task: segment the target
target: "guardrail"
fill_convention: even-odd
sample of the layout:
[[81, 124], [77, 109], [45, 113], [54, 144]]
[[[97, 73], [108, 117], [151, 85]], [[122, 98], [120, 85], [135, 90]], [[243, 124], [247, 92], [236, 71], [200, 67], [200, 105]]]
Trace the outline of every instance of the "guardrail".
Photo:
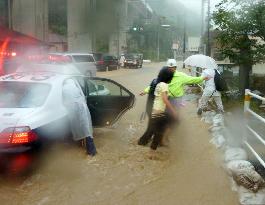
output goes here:
[[[257, 114], [257, 113], [250, 109], [250, 102], [251, 98], [255, 98], [262, 101], [263, 102], [265, 102], [265, 98], [260, 96], [253, 93], [248, 89], [245, 90], [244, 111], [245, 115], [245, 116], [247, 119], [250, 115], [264, 124], [264, 128], [265, 126], [265, 118]], [[244, 143], [246, 146], [265, 169], [265, 164], [264, 160], [260, 154], [257, 150], [257, 147], [249, 142], [249, 140], [248, 138], [244, 139]], [[259, 145], [263, 147], [261, 149], [265, 150], [265, 140], [259, 135], [257, 131], [256, 131], [247, 124], [246, 127], [247, 129], [252, 135], [260, 144]]]

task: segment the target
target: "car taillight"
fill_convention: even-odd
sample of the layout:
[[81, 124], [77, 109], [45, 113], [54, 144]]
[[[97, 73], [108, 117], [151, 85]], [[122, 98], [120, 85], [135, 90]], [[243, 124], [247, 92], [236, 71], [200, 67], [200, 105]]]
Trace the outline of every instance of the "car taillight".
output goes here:
[[26, 126], [22, 126], [24, 127], [12, 127], [4, 129], [0, 134], [0, 144], [18, 144], [29, 143], [37, 140], [37, 134], [30, 129], [30, 127]]
[[8, 52], [2, 51], [4, 52], [0, 52], [0, 57], [16, 57], [17, 55], [17, 53], [15, 52]]
[[103, 65], [104, 63], [104, 61], [102, 60], [100, 61], [98, 61], [98, 65]]
[[54, 55], [48, 55], [48, 60], [52, 61], [50, 62], [65, 63], [71, 63], [72, 61], [70, 57], [68, 56]]
[[27, 56], [27, 58], [29, 61], [36, 62], [41, 62], [39, 61], [50, 63], [71, 63], [72, 61], [71, 57], [62, 55], [55, 55], [51, 54], [47, 55], [43, 54], [38, 55], [39, 54], [35, 55], [31, 55]]

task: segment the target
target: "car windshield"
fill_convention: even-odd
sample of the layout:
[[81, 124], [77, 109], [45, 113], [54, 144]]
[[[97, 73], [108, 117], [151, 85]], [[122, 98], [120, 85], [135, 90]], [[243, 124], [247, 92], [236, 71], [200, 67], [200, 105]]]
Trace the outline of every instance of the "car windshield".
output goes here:
[[104, 58], [103, 56], [104, 60], [112, 60], [114, 58], [111, 56], [104, 56]]
[[132, 54], [125, 55], [125, 58], [128, 59], [133, 59], [137, 58], [137, 55], [133, 54]]
[[97, 61], [101, 60], [102, 56], [102, 54], [98, 53], [96, 53], [92, 55], [94, 56], [94, 57], [96, 61]]
[[31, 108], [38, 107], [44, 104], [45, 101], [50, 91], [50, 85], [45, 84], [41, 83], [37, 83], [15, 82], [2, 82], [4, 81], [0, 82], [0, 108]]

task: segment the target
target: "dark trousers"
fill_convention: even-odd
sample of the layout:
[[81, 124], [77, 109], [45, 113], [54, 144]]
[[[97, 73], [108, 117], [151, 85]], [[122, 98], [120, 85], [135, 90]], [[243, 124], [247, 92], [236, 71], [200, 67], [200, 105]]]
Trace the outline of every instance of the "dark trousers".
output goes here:
[[150, 119], [149, 120], [147, 129], [141, 138], [139, 139], [138, 144], [141, 145], [146, 145], [150, 140], [153, 136], [153, 139], [151, 145], [151, 149], [156, 150], [166, 130], [169, 125], [170, 121], [170, 119], [169, 115], [165, 113], [161, 114], [158, 114], [152, 115]]

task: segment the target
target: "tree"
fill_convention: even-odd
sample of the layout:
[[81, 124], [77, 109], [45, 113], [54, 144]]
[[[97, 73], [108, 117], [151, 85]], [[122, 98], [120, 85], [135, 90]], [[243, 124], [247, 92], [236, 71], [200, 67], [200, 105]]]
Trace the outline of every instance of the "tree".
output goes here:
[[229, 57], [231, 61], [239, 65], [239, 81], [240, 83], [239, 88], [241, 93], [244, 94], [244, 89], [249, 88], [249, 75], [253, 65], [264, 61], [265, 51], [265, 2], [261, 0], [224, 0], [216, 6], [217, 10], [213, 15], [213, 20], [218, 29], [217, 44], [219, 45], [220, 51], [224, 57]]

